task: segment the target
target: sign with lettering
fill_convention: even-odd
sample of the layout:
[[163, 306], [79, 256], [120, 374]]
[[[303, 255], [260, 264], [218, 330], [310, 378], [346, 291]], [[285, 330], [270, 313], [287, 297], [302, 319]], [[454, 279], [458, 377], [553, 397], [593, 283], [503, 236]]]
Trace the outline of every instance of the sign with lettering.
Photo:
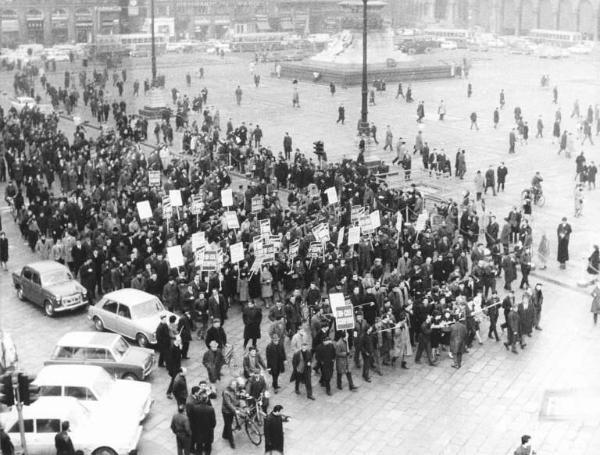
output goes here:
[[145, 200], [146, 201], [141, 201], [136, 204], [140, 220], [148, 219], [152, 218], [152, 212], [151, 207], [149, 201]]
[[164, 196], [162, 200], [162, 204], [163, 216], [165, 218], [171, 218], [173, 213], [171, 202], [169, 196]]
[[374, 230], [371, 223], [371, 219], [369, 215], [365, 214], [361, 216], [360, 221], [360, 229], [362, 234], [365, 235], [371, 234], [375, 231]]
[[356, 226], [349, 228], [348, 237], [348, 246], [351, 246], [360, 242], [360, 227]]
[[240, 228], [239, 221], [237, 215], [237, 213], [233, 211], [229, 211], [225, 212], [225, 219], [228, 229], [238, 229]]
[[326, 242], [330, 240], [329, 224], [325, 223], [321, 223], [314, 228], [312, 232], [315, 237], [316, 240], [320, 242]]
[[351, 222], [354, 224], [358, 224], [361, 217], [364, 213], [365, 211], [364, 207], [356, 205], [351, 207]]
[[323, 244], [320, 242], [311, 242], [310, 244], [308, 253], [308, 257], [312, 259], [316, 259], [320, 258], [323, 254]]
[[339, 229], [338, 233], [337, 242], [336, 241], [337, 248], [341, 248], [340, 247], [343, 241], [345, 231], [345, 227], [343, 226]]
[[191, 238], [192, 244], [192, 250], [195, 251], [201, 248], [206, 245], [206, 241], [205, 234], [204, 232], [197, 232], [192, 234]]
[[244, 260], [244, 253], [243, 242], [240, 242], [230, 245], [230, 251], [231, 261], [232, 263], [236, 263], [240, 262]]
[[155, 187], [160, 187], [161, 183], [161, 172], [157, 170], [150, 170], [152, 171], [148, 171], [149, 185]]
[[293, 259], [294, 258], [298, 255], [299, 245], [299, 240], [295, 240], [289, 244], [288, 251], [288, 253], [289, 257]]
[[233, 195], [232, 190], [233, 189], [229, 188], [227, 189], [221, 190], [221, 198], [223, 207], [229, 207], [233, 206]]
[[264, 234], [270, 235], [271, 233], [270, 219], [261, 219], [263, 220], [259, 220], [260, 230], [261, 235], [266, 235]]
[[198, 215], [201, 213], [202, 207], [201, 207], [203, 200], [202, 195], [198, 194], [192, 196], [192, 199], [190, 205], [190, 210], [193, 215]]
[[175, 207], [179, 207], [183, 205], [182, 203], [181, 192], [181, 191], [177, 189], [175, 190], [170, 190], [169, 193], [169, 197], [171, 201], [172, 206]]
[[344, 299], [343, 293], [333, 293], [328, 295], [333, 315], [335, 318], [337, 330], [353, 330], [355, 326], [354, 323], [354, 316], [353, 307], [350, 302]]
[[379, 210], [374, 210], [376, 211], [371, 212], [369, 216], [370, 217], [371, 225], [372, 228], [375, 229], [379, 228], [381, 225], [380, 215]]
[[327, 196], [328, 203], [332, 205], [338, 202], [338, 198], [337, 193], [335, 187], [333, 187], [326, 189], [325, 192]]
[[218, 271], [218, 252], [213, 250], [205, 250], [204, 252], [202, 264], [202, 271]]
[[258, 196], [254, 196], [251, 200], [251, 212], [255, 213], [260, 212], [263, 208], [264, 207], [263, 202], [263, 197], [259, 195]]

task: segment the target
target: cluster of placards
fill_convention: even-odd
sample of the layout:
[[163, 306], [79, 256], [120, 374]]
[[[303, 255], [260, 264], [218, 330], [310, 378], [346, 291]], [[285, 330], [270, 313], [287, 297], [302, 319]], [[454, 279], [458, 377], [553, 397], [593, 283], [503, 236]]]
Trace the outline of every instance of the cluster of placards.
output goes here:
[[330, 236], [329, 225], [326, 223], [322, 223], [314, 227], [312, 231], [316, 241], [322, 242], [326, 242], [330, 240]]

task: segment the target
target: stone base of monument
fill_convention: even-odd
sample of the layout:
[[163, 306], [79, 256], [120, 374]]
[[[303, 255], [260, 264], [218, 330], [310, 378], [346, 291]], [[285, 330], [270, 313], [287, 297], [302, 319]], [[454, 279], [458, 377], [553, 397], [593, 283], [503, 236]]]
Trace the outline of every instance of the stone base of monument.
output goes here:
[[167, 105], [168, 96], [165, 90], [161, 88], [154, 87], [149, 91], [148, 98], [148, 102], [143, 108], [139, 110], [139, 114], [144, 117], [150, 119], [157, 119], [162, 118], [164, 112], [166, 111], [170, 112], [171, 110]]
[[[298, 62], [286, 62], [281, 64], [281, 77], [283, 78], [327, 84], [331, 82], [341, 86], [354, 86], [362, 84], [362, 64], [342, 64], [335, 62], [314, 61], [309, 59]], [[388, 85], [387, 90], [395, 90], [395, 87], [390, 87], [389, 82], [406, 82], [422, 80], [453, 78], [455, 74], [455, 66], [451, 64], [430, 61], [426, 63], [420, 63], [416, 60], [409, 62], [394, 62], [394, 64], [368, 64], [368, 77], [369, 85], [376, 80], [384, 80]]]

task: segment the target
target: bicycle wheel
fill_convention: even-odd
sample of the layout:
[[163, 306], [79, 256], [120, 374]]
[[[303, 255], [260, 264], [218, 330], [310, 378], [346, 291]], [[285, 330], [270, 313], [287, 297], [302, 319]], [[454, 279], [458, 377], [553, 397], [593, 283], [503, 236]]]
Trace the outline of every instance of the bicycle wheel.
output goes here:
[[264, 418], [265, 416], [261, 409], [257, 409], [253, 417], [253, 419], [255, 422], [258, 428], [261, 435], [264, 435]]
[[253, 420], [247, 419], [245, 422], [245, 430], [250, 440], [254, 445], [259, 446], [262, 441], [262, 435], [258, 427], [257, 423]]
[[540, 195], [537, 200], [537, 206], [542, 207], [543, 207], [545, 203], [545, 199], [544, 195]]

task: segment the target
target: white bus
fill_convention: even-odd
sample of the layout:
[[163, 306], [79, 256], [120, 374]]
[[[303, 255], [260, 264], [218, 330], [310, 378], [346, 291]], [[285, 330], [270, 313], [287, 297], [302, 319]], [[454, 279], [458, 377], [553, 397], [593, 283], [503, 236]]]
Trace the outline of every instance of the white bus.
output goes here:
[[426, 28], [421, 32], [425, 35], [431, 37], [435, 39], [441, 39], [456, 42], [459, 47], [466, 47], [467, 42], [469, 42], [473, 40], [474, 35], [472, 31], [465, 29], [454, 29], [432, 28]]
[[543, 29], [534, 29], [529, 32], [528, 38], [532, 41], [539, 44], [545, 44], [563, 47], [570, 47], [582, 42], [582, 34], [578, 32]]

